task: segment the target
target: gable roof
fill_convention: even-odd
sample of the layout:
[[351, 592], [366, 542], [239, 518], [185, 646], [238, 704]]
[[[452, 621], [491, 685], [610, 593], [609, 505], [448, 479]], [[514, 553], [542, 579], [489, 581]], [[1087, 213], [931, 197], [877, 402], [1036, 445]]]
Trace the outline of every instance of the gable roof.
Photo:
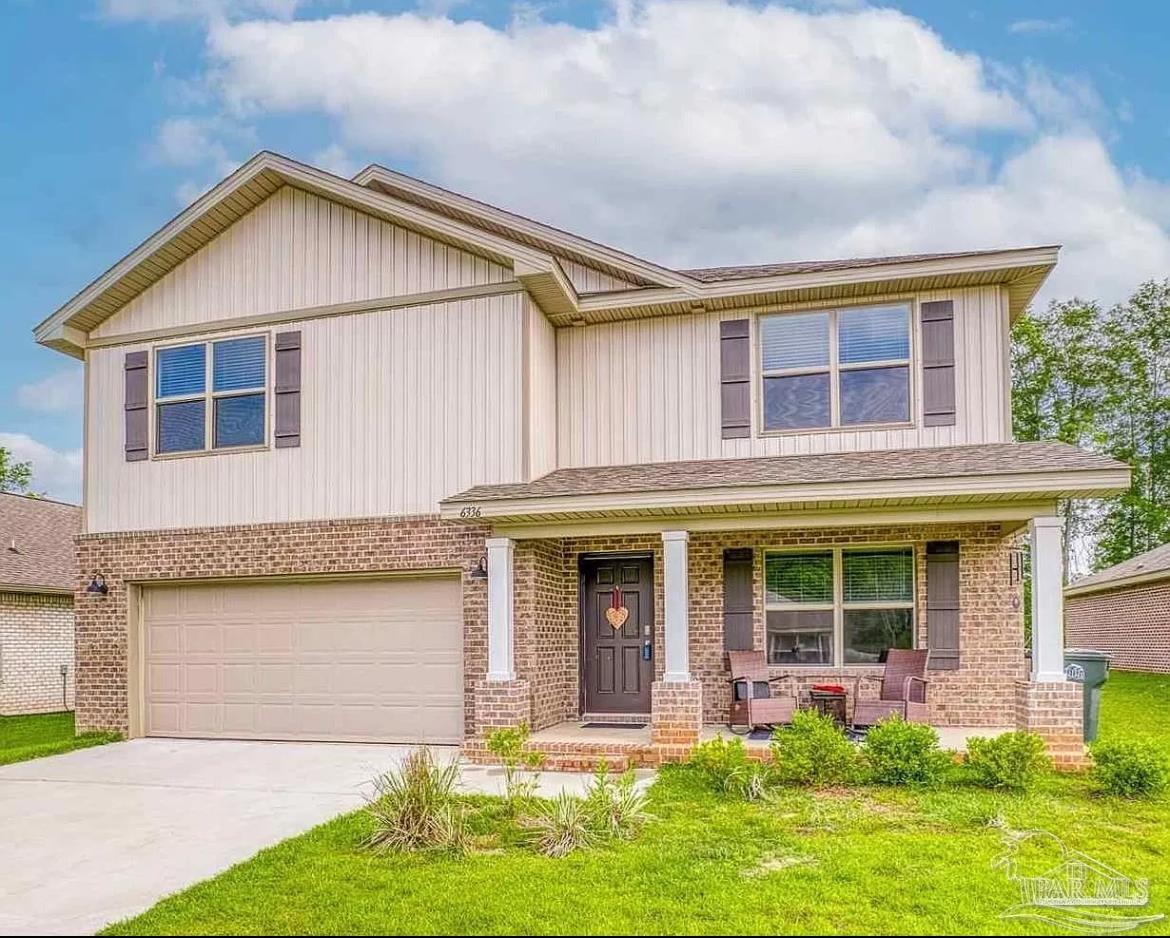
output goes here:
[[[669, 268], [384, 168], [371, 165], [350, 181], [275, 153], [262, 151], [193, 203], [40, 323], [34, 330], [37, 341], [80, 359], [93, 329], [285, 185], [295, 187], [505, 265], [555, 326], [742, 308], [785, 302], [823, 301], [994, 284], [1005, 285], [1013, 318], [1024, 309], [1057, 261], [1058, 248], [1051, 246], [1002, 250], [679, 270]], [[584, 264], [631, 284], [629, 289], [579, 294], [562, 266], [562, 261]]]
[[81, 529], [82, 510], [79, 506], [23, 495], [0, 493], [0, 590], [9, 589], [36, 592], [73, 592], [78, 577], [73, 538]]
[[1158, 580], [1170, 578], [1170, 543], [1160, 546], [1115, 565], [1076, 580], [1067, 587], [1066, 594], [1071, 596], [1085, 594]]

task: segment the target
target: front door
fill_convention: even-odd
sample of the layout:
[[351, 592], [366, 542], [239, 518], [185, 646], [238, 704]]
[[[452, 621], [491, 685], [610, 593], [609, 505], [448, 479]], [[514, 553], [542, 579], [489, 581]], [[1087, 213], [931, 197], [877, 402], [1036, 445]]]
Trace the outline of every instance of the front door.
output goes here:
[[[652, 658], [654, 618], [653, 571], [651, 558], [597, 557], [582, 560], [582, 613], [584, 710], [588, 713], [650, 713], [650, 685], [655, 671]], [[614, 603], [616, 587], [621, 606], [629, 610], [628, 617], [616, 627], [610, 620], [620, 620], [621, 614], [606, 615]]]

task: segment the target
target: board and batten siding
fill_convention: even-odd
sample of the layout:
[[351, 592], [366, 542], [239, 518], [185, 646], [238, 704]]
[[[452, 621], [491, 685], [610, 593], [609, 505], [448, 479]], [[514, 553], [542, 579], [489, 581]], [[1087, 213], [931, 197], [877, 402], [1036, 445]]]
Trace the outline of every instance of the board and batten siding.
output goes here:
[[563, 258], [557, 258], [560, 266], [578, 294], [617, 291], [636, 288], [635, 284], [594, 268]]
[[219, 320], [342, 303], [506, 282], [512, 279], [512, 270], [483, 258], [288, 185], [278, 191], [96, 328], [93, 337], [104, 338], [151, 330], [212, 323]]
[[[299, 321], [303, 357], [301, 447], [126, 461], [123, 453], [122, 392], [124, 354], [150, 346], [137, 344], [90, 350], [87, 371], [88, 442], [85, 474], [87, 531], [101, 532], [428, 513], [437, 512], [439, 499], [477, 484], [522, 481], [526, 479], [524, 396], [524, 296], [516, 293], [436, 304]], [[235, 331], [223, 335], [276, 333], [282, 326]], [[269, 431], [271, 435], [272, 397], [269, 393]]]
[[922, 293], [917, 300], [954, 299], [957, 421], [953, 426], [923, 427], [917, 315], [913, 322], [915, 354], [912, 382], [914, 427], [821, 431], [760, 435], [758, 362], [753, 326], [752, 436], [741, 439], [722, 439], [720, 419], [720, 320], [744, 318], [746, 314], [730, 312], [659, 318], [557, 330], [558, 466], [620, 465], [691, 459], [733, 458], [1002, 442], [1010, 440], [1010, 389], [1007, 382], [1008, 312], [1005, 291], [997, 286]]
[[526, 387], [527, 439], [529, 478], [538, 478], [557, 468], [557, 435], [556, 330], [532, 300], [524, 294], [523, 301], [527, 333], [527, 382]]

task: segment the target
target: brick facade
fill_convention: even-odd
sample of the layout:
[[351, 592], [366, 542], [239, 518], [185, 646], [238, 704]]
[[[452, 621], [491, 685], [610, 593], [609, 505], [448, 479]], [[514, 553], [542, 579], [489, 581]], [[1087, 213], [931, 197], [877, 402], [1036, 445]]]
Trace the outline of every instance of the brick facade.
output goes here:
[[[129, 594], [132, 585], [188, 580], [281, 576], [334, 575], [446, 570], [463, 570], [465, 723], [468, 736], [474, 731], [474, 686], [486, 671], [486, 582], [467, 575], [484, 554], [485, 528], [422, 517], [254, 525], [133, 533], [81, 535], [77, 541], [82, 582], [76, 595], [77, 689], [77, 729], [110, 729], [126, 732], [129, 728], [128, 662]], [[83, 585], [94, 572], [104, 574], [109, 590], [107, 595], [85, 593]]]
[[1088, 763], [1083, 738], [1083, 685], [1075, 682], [1035, 683], [1021, 681], [1016, 684], [1015, 705], [1017, 727], [1037, 734], [1044, 738], [1049, 753], [1058, 768], [1082, 768]]
[[[0, 715], [52, 712], [72, 709], [74, 702], [74, 628], [73, 597], [69, 595], [10, 592], [0, 592]], [[61, 671], [62, 665], [67, 669], [63, 679]]]
[[1170, 673], [1170, 578], [1162, 581], [1067, 597], [1065, 607], [1067, 641], [1070, 646], [1097, 649], [1112, 655], [1111, 667], [1116, 669]]

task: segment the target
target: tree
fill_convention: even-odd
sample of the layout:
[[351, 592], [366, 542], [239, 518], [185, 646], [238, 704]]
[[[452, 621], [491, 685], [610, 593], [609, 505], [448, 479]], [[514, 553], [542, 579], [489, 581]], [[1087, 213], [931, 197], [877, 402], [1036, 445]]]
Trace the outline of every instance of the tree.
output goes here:
[[32, 468], [29, 462], [16, 462], [10, 451], [0, 445], [0, 492], [27, 494], [31, 494]]

